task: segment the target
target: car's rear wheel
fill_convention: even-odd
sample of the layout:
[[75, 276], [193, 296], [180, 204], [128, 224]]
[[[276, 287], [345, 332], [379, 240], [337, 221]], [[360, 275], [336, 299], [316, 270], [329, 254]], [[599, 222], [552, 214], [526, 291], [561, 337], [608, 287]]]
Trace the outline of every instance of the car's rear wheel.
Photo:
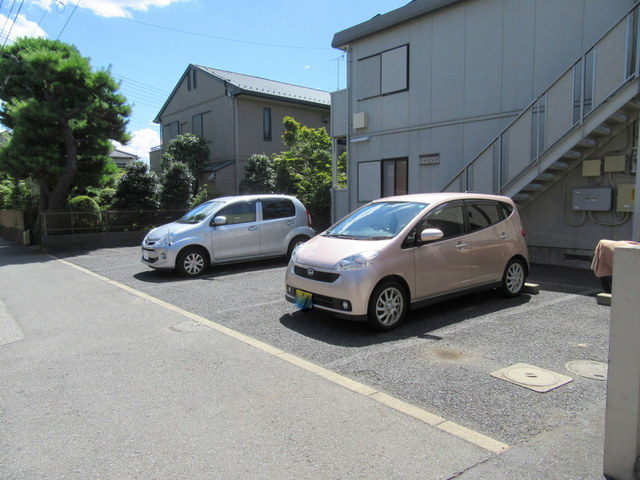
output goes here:
[[503, 274], [501, 292], [508, 297], [515, 297], [521, 293], [525, 282], [526, 272], [524, 263], [521, 259], [513, 258], [507, 265]]
[[207, 267], [209, 263], [208, 255], [202, 248], [194, 247], [189, 247], [180, 252], [177, 258], [176, 267], [180, 275], [187, 277], [195, 277], [201, 275]]
[[375, 288], [369, 302], [368, 311], [368, 322], [374, 328], [381, 331], [391, 330], [399, 325], [405, 317], [408, 306], [408, 302], [407, 295], [404, 288], [400, 283], [391, 280], [382, 283]]

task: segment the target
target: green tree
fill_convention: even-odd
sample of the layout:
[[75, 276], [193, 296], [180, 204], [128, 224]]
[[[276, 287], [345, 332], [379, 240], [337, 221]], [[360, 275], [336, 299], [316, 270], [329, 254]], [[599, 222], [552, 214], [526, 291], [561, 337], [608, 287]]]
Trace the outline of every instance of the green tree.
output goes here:
[[115, 209], [122, 210], [158, 210], [158, 182], [155, 174], [149, 171], [148, 167], [143, 161], [136, 161], [131, 164], [125, 169], [125, 173], [119, 180], [113, 200], [112, 205]]
[[276, 176], [275, 191], [292, 194], [298, 197], [309, 210], [315, 225], [322, 229], [329, 225], [330, 221], [331, 202], [332, 166], [331, 141], [329, 136], [324, 128], [313, 128], [302, 125], [291, 117], [284, 117], [283, 122], [285, 129], [282, 140], [289, 149], [274, 157]]
[[245, 165], [245, 175], [241, 185], [242, 191], [248, 193], [275, 193], [276, 178], [275, 163], [267, 154], [255, 154], [250, 156]]
[[193, 196], [193, 189], [194, 177], [190, 170], [188, 165], [182, 162], [172, 162], [163, 173], [160, 196], [160, 208], [169, 210], [176, 209], [189, 209]]
[[210, 152], [204, 140], [200, 137], [190, 133], [177, 136], [170, 141], [168, 146], [161, 159], [161, 168], [164, 172], [172, 162], [182, 162], [187, 164], [195, 179], [193, 190], [194, 193], [198, 191], [198, 177], [203, 167], [208, 161]]
[[0, 86], [0, 121], [12, 131], [9, 141], [0, 148], [0, 168], [19, 179], [32, 178], [40, 187], [42, 211], [62, 209], [78, 171], [84, 169], [102, 171], [112, 148], [110, 140], [126, 143], [128, 139], [125, 129], [130, 109], [124, 97], [118, 93], [119, 86], [107, 70], [93, 71], [88, 58], [83, 57], [74, 46], [57, 41], [40, 38], [21, 38], [0, 52], [0, 71], [2, 75]]

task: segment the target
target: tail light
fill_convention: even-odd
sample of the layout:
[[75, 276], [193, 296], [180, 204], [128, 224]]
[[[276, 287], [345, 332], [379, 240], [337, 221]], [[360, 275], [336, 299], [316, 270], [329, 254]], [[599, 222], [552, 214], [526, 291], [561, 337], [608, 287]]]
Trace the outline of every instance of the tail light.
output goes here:
[[308, 210], [306, 210], [307, 219], [308, 227], [312, 227], [312, 220], [310, 214]]

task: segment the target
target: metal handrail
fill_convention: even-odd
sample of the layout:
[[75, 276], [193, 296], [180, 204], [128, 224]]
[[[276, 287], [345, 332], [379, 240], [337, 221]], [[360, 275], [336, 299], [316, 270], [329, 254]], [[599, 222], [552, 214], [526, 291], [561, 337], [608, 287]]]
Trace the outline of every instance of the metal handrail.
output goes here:
[[[585, 60], [586, 56], [596, 48], [615, 30], [622, 24], [631, 21], [634, 29], [633, 34], [634, 41], [638, 43], [638, 23], [633, 21], [638, 12], [640, 3], [630, 9], [628, 13], [605, 33], [590, 47], [543, 92], [538, 96], [497, 135], [494, 139], [455, 175], [441, 190], [445, 191], [456, 182], [461, 180], [464, 176], [465, 184], [468, 188], [470, 169], [491, 149], [500, 144], [504, 136], [525, 116], [531, 114], [535, 106], [542, 100], [546, 102], [548, 93], [567, 75], [573, 72], [574, 68]], [[544, 147], [530, 162], [510, 179], [505, 181], [499, 176], [497, 190], [493, 193], [501, 193], [533, 165], [537, 165], [544, 154], [570, 133], [581, 126], [587, 117], [597, 110], [599, 106], [605, 103], [621, 89], [630, 82], [638, 78], [639, 74], [640, 54], [640, 47], [635, 53], [635, 67], [633, 71], [626, 75], [623, 82], [597, 104], [592, 106], [586, 114], [581, 105], [580, 118], [572, 125], [554, 142]], [[504, 152], [499, 149], [498, 167], [502, 168]], [[627, 67], [626, 60], [623, 67]], [[549, 109], [548, 103], [545, 109]]]

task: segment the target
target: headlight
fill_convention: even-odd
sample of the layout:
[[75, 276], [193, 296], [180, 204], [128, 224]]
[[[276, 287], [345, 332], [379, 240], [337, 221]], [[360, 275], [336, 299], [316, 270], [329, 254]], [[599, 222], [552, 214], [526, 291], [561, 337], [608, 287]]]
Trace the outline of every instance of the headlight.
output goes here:
[[172, 243], [172, 236], [170, 232], [162, 237], [156, 242], [154, 246], [159, 247], [167, 247], [171, 245]]
[[376, 250], [359, 253], [348, 257], [341, 260], [336, 264], [335, 269], [340, 271], [349, 270], [357, 270], [366, 268], [373, 264], [376, 258], [379, 256], [380, 252]]
[[299, 250], [302, 246], [304, 244], [300, 243], [296, 245], [292, 251], [290, 258], [290, 261], [293, 262], [297, 261], [297, 258]]

